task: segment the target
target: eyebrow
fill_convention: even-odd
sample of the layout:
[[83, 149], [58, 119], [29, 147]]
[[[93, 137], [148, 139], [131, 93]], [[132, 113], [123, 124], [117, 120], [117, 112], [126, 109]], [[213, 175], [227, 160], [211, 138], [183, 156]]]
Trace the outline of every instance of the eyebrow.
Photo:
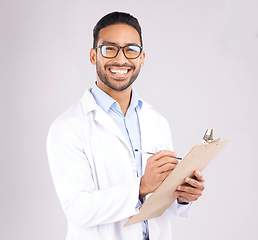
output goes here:
[[[116, 42], [108, 41], [104, 41], [104, 43], [103, 41], [101, 45], [114, 45], [119, 46]], [[124, 46], [134, 45], [139, 46], [138, 44], [134, 43], [126, 43]]]

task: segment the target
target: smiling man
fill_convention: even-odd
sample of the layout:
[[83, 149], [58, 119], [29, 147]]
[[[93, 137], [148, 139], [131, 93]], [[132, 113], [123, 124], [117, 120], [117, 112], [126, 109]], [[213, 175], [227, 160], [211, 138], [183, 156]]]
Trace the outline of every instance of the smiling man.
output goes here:
[[[195, 201], [200, 197], [204, 188], [204, 179], [199, 171], [194, 172], [195, 178], [185, 178], [186, 183], [177, 188], [178, 199], [159, 217], [123, 228], [129, 217], [137, 213], [138, 209], [149, 196], [164, 180], [171, 173], [178, 163], [176, 159], [176, 153], [172, 151], [172, 145], [169, 126], [167, 121], [138, 96], [132, 88], [134, 82], [137, 78], [144, 64], [145, 56], [142, 39], [141, 28], [137, 19], [127, 13], [114, 12], [105, 16], [98, 22], [93, 31], [94, 42], [90, 54], [90, 62], [96, 66], [96, 82], [92, 88], [88, 89], [80, 101], [54, 121], [50, 129], [47, 142], [47, 148], [50, 167], [57, 193], [68, 221], [68, 227], [67, 240], [143, 240], [141, 239], [164, 240], [172, 239], [171, 220], [172, 215], [185, 217], [189, 214], [190, 202]], [[150, 157], [146, 152], [157, 152]]]
[[[98, 42], [94, 41], [94, 48], [90, 52], [90, 60], [92, 64], [96, 65], [97, 77], [97, 86], [119, 103], [123, 113], [125, 115], [127, 109], [131, 98], [131, 94], [132, 84], [138, 76], [141, 68], [144, 64], [145, 54], [142, 50], [141, 41], [137, 30], [133, 27], [124, 23], [117, 23], [115, 24], [109, 25], [99, 31], [98, 36]], [[94, 31], [97, 31], [97, 25]]]

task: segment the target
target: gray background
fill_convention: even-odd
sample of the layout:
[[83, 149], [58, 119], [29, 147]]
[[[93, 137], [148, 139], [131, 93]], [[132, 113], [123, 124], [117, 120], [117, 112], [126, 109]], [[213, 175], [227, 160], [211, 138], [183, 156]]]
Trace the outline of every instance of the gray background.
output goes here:
[[86, 89], [95, 82], [95, 68], [89, 63], [89, 51], [92, 45], [92, 29], [98, 20], [108, 12], [117, 10], [130, 12], [138, 18], [142, 26], [146, 59], [145, 65], [135, 85], [136, 91], [164, 115], [168, 119], [171, 126], [175, 150], [181, 156], [185, 155], [193, 145], [199, 144], [206, 128], [215, 128], [215, 136], [230, 140], [229, 144], [205, 170], [206, 190], [200, 200], [193, 205], [191, 216], [188, 220], [173, 220], [175, 239], [179, 240], [258, 239], [257, 218], [257, 159], [256, 155], [258, 134], [257, 127], [258, 27], [257, 0], [209, 0], [112, 1], [24, 0], [1, 0], [0, 11], [1, 36], [0, 41], [1, 95], [1, 164], [0, 185], [1, 189], [0, 206], [0, 239], [11, 240], [21, 239], [32, 240], [57, 240], [65, 239], [66, 231], [66, 221], [55, 192], [49, 170], [45, 147], [46, 136], [52, 121], [81, 97]]

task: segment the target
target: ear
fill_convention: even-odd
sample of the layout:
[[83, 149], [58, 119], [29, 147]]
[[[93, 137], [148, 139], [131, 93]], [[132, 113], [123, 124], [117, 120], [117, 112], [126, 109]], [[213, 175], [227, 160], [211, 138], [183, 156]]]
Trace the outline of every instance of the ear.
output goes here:
[[96, 65], [96, 50], [92, 48], [90, 51], [90, 62], [94, 65]]
[[141, 54], [140, 59], [140, 63], [141, 69], [144, 65], [145, 58], [145, 54], [144, 50]]

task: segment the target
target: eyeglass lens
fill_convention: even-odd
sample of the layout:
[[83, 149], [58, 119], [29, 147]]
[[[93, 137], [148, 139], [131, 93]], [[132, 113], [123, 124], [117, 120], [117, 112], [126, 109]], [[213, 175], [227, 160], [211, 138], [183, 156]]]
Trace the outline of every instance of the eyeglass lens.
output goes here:
[[[135, 45], [130, 45], [132, 46], [128, 46], [124, 47], [124, 51], [123, 51], [126, 58], [133, 59], [139, 57], [140, 53], [141, 53], [141, 49], [140, 47]], [[110, 58], [114, 58], [117, 54], [119, 50], [119, 47], [110, 45], [105, 45], [101, 46], [101, 52], [104, 57]]]

